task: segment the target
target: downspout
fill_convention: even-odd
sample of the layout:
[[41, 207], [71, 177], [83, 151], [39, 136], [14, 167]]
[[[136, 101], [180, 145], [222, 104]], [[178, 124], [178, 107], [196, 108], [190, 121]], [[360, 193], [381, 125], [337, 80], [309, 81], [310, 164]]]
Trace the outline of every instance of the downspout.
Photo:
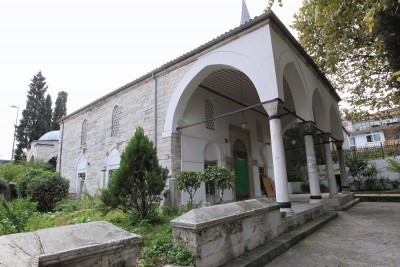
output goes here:
[[155, 85], [154, 90], [154, 145], [156, 149], [157, 147], [157, 112], [157, 96], [158, 86], [157, 79], [154, 73], [153, 72], [152, 77], [154, 80]]
[[61, 135], [60, 149], [59, 153], [58, 166], [58, 172], [61, 176], [61, 169], [62, 153], [63, 141], [64, 125], [64, 121], [61, 121], [62, 126]]

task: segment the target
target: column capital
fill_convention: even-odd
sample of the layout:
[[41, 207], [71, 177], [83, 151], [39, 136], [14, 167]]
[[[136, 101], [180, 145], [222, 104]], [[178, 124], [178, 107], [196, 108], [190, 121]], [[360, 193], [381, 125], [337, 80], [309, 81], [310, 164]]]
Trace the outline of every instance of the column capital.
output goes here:
[[269, 121], [270, 120], [277, 118], [281, 118], [280, 117], [283, 113], [283, 108], [284, 104], [283, 101], [278, 98], [264, 104], [263, 105], [263, 106], [267, 113], [269, 117]]
[[311, 135], [313, 134], [313, 130], [315, 126], [315, 123], [312, 121], [307, 121], [303, 122], [299, 124], [303, 133], [304, 137], [306, 135]]
[[324, 144], [327, 143], [329, 143], [330, 139], [330, 135], [332, 135], [328, 132], [324, 133], [322, 133], [318, 135], [320, 139], [321, 139]]
[[342, 150], [342, 148], [344, 141], [342, 140], [336, 140], [338, 141], [334, 141], [334, 143], [336, 147], [337, 150]]

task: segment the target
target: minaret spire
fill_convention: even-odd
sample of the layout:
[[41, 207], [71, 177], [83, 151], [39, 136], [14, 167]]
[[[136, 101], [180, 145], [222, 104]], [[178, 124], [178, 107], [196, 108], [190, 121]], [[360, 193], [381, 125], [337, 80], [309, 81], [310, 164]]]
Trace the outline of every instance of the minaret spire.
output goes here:
[[241, 21], [240, 25], [243, 25], [244, 24], [251, 19], [249, 12], [247, 8], [245, 0], [242, 0], [242, 6]]

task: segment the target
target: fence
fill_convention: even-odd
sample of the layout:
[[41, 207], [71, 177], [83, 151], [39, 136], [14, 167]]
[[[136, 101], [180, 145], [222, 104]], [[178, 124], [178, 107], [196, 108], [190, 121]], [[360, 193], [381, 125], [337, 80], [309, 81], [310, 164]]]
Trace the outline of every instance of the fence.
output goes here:
[[[384, 159], [393, 157], [398, 156], [400, 155], [400, 143], [391, 143], [383, 144], [381, 143], [380, 145], [376, 146], [370, 146], [360, 147], [357, 148], [355, 147], [350, 148], [352, 149], [344, 150], [345, 153], [351, 153], [355, 154], [358, 158], [366, 160]], [[336, 157], [337, 153], [336, 151], [333, 151], [333, 157]]]

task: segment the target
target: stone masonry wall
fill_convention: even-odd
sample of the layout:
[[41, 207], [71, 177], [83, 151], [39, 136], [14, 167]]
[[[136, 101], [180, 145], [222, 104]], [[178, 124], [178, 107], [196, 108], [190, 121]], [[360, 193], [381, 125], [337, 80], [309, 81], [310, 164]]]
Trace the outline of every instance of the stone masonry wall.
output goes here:
[[240, 202], [230, 203], [208, 207], [204, 207], [200, 209], [195, 209], [171, 221], [175, 245], [181, 245], [190, 249], [196, 253], [196, 266], [219, 266], [243, 254], [248, 251], [260, 246], [277, 237], [282, 224], [282, 220], [278, 204], [267, 199], [257, 200], [253, 199]]
[[[60, 174], [70, 180], [70, 192], [75, 192], [77, 177], [77, 163], [82, 154], [87, 158], [87, 174], [84, 189], [93, 195], [101, 188], [104, 174], [101, 170], [105, 169], [109, 152], [116, 147], [121, 154], [133, 135], [137, 127], [141, 126], [150, 139], [154, 141], [154, 91], [155, 83], [153, 78], [149, 78], [124, 90], [116, 92], [101, 100], [96, 102], [79, 112], [66, 119], [62, 128], [61, 137], [63, 141], [60, 159]], [[176, 86], [191, 64], [173, 70], [169, 70], [157, 75], [157, 154], [161, 165], [167, 167], [173, 174], [180, 170], [180, 138], [175, 136], [162, 138], [162, 135], [166, 113], [170, 99]], [[113, 108], [117, 105], [121, 108], [120, 127], [118, 136], [111, 136], [112, 116]], [[82, 123], [86, 119], [88, 124], [87, 141], [87, 146], [81, 146]]]

